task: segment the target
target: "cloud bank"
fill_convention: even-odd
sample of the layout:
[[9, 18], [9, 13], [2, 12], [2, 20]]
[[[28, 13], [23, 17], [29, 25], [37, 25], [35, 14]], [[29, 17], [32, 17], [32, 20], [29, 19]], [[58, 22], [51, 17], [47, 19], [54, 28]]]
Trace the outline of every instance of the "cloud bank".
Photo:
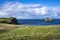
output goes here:
[[0, 8], [0, 17], [15, 17], [19, 19], [42, 19], [47, 17], [52, 18], [59, 18], [60, 20], [60, 8], [58, 7], [51, 7], [45, 6], [41, 4], [25, 4], [18, 2], [11, 2], [3, 4]]

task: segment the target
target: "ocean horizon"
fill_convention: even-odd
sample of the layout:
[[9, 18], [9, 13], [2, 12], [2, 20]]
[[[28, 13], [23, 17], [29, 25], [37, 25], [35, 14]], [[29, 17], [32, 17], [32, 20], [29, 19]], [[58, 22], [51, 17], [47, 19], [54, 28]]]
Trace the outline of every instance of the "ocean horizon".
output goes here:
[[60, 25], [60, 19], [53, 19], [52, 21], [48, 22], [45, 21], [45, 19], [18, 19], [18, 23], [21, 25], [28, 25], [39, 26], [51, 25]]

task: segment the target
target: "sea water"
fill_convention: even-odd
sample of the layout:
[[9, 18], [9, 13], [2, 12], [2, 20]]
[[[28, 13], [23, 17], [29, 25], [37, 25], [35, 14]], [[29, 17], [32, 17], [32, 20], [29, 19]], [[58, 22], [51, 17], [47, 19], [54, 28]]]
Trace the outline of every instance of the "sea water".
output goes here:
[[53, 19], [52, 21], [48, 22], [47, 22], [43, 19], [18, 19], [18, 23], [21, 25], [38, 25], [36, 26], [45, 25], [60, 25], [60, 19]]

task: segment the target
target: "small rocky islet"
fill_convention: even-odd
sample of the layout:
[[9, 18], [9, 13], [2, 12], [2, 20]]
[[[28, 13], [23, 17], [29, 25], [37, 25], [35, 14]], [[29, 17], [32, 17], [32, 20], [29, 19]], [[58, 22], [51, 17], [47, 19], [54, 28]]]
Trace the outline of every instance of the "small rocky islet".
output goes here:
[[53, 20], [50, 18], [45, 18], [46, 23], [47, 22], [51, 22]]

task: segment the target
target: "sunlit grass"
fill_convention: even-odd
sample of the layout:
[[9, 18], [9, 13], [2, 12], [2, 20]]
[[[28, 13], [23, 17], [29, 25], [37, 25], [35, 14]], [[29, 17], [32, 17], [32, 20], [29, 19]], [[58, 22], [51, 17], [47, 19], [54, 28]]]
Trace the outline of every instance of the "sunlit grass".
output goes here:
[[[1, 24], [3, 25], [0, 24], [2, 27], [6, 29], [11, 29], [9, 31], [7, 30], [4, 32], [4, 30], [1, 34], [0, 32], [0, 39], [3, 40], [46, 40], [59, 39], [60, 37], [60, 25], [56, 25], [46, 26], [29, 26], [17, 25], [5, 24]], [[2, 30], [3, 30], [3, 29], [2, 28]]]

